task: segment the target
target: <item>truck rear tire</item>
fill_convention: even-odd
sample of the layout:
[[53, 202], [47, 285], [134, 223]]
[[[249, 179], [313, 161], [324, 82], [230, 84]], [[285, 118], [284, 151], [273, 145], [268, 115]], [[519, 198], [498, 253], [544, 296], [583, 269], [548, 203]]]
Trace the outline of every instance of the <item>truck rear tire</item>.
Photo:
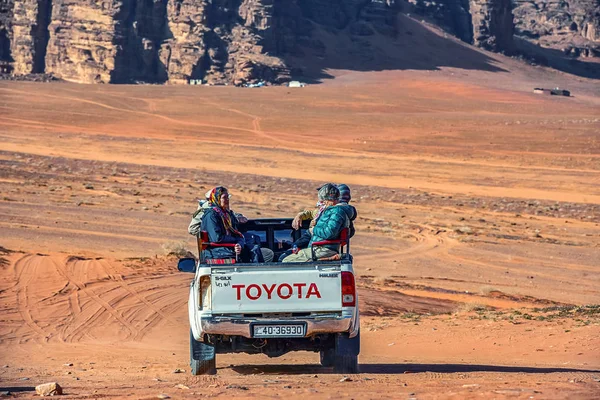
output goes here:
[[349, 338], [348, 334], [341, 334], [336, 337], [334, 357], [334, 372], [346, 374], [353, 373], [358, 373], [358, 355], [360, 352], [360, 330], [354, 338]]
[[192, 375], [214, 375], [217, 373], [216, 368], [216, 359], [214, 347], [208, 344], [202, 342], [196, 341], [191, 330], [190, 331], [190, 366]]
[[331, 367], [334, 365], [335, 359], [335, 349], [326, 349], [328, 350], [324, 350], [320, 351], [320, 364], [324, 367]]
[[346, 355], [342, 356], [336, 356], [334, 364], [334, 371], [337, 373], [347, 374], [351, 374], [358, 373], [358, 357], [354, 355]]

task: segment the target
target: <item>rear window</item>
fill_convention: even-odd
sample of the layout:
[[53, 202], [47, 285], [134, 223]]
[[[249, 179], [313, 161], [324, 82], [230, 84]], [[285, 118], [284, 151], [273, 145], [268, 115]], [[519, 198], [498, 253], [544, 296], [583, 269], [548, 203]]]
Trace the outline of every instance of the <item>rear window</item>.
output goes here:
[[275, 250], [286, 250], [291, 248], [293, 243], [295, 240], [294, 235], [295, 231], [292, 229], [283, 229], [281, 230], [274, 230], [274, 244]]
[[246, 232], [255, 235], [259, 237], [261, 242], [261, 245], [264, 245], [266, 248], [268, 245], [267, 232], [265, 231], [260, 231], [250, 230]]

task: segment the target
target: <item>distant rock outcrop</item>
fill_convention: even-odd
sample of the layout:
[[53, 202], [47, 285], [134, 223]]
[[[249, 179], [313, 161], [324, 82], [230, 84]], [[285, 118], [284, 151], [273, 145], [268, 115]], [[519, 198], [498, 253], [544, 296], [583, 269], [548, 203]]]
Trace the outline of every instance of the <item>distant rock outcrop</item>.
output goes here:
[[563, 51], [566, 55], [588, 57], [600, 57], [600, 0], [566, 0], [556, 1], [534, 0], [513, 0], [516, 31], [516, 35], [535, 44], [545, 47]]
[[436, 1], [408, 0], [413, 6], [416, 13], [430, 17], [438, 24], [464, 41], [491, 51], [511, 53], [513, 49], [513, 20], [511, 0], [442, 0]]
[[[306, 56], [323, 57], [331, 45], [323, 38], [322, 34], [352, 37], [355, 44], [364, 45], [369, 37], [381, 36], [383, 40], [393, 40], [399, 31], [397, 14], [402, 11], [419, 13], [428, 16], [464, 41], [494, 51], [512, 52], [513, 46], [513, 17], [511, 0], [410, 0], [406, 2], [398, 0], [63, 0], [0, 0], [0, 73], [27, 74], [50, 74], [66, 80], [85, 83], [186, 83], [191, 80], [215, 84], [243, 84], [263, 80], [276, 83], [288, 81], [294, 66], [290, 60]], [[536, 0], [516, 4], [518, 34], [539, 38], [541, 45], [558, 43], [543, 41], [551, 34], [558, 38], [581, 37], [588, 45], [567, 45], [573, 55], [590, 55], [595, 47], [588, 44], [599, 41], [598, 8], [592, 0], [567, 0], [568, 10]], [[356, 52], [369, 53], [368, 46]]]
[[513, 52], [513, 36], [514, 30], [511, 0], [470, 0], [470, 12], [472, 16], [473, 33], [473, 43], [478, 46], [493, 51], [502, 51], [508, 53]]

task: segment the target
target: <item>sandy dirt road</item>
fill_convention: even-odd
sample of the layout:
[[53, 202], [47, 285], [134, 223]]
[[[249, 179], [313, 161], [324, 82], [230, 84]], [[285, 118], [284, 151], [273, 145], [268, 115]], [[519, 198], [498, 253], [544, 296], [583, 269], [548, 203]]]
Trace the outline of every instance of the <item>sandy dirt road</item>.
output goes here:
[[[512, 74], [458, 70], [365, 72], [331, 71], [339, 77], [327, 83], [296, 90], [281, 87], [260, 89], [0, 83], [0, 388], [16, 398], [32, 397], [35, 384], [58, 381], [70, 398], [155, 398], [162, 394], [175, 398], [221, 397], [264, 398], [307, 396], [318, 398], [594, 398], [600, 397], [600, 95], [597, 84], [545, 71], [516, 67], [507, 59], [501, 66]], [[318, 365], [318, 354], [295, 352], [273, 360], [263, 356], [223, 355], [218, 358], [218, 376], [190, 377], [188, 359], [187, 289], [190, 276], [177, 272], [170, 249], [195, 249], [186, 229], [197, 199], [209, 188], [219, 183], [231, 187], [233, 207], [251, 217], [286, 216], [314, 202], [315, 187], [327, 180], [351, 185], [359, 216], [354, 246], [362, 316], [361, 374], [344, 377]], [[533, 78], [565, 81], [583, 94], [574, 98], [538, 97], [521, 88], [535, 85]]]

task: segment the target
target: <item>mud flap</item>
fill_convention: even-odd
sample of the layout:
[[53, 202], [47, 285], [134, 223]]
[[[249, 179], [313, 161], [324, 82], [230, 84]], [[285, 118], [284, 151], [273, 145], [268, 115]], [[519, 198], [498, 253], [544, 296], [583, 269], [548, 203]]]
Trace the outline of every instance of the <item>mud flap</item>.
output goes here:
[[215, 358], [215, 348], [213, 345], [206, 343], [194, 341], [192, 348], [193, 356], [192, 358], [196, 360], [211, 360]]
[[335, 349], [335, 354], [339, 356], [345, 355], [352, 356], [357, 356], [360, 352], [360, 330], [357, 335], [353, 338], [349, 338], [348, 333], [339, 334], [336, 336]]

